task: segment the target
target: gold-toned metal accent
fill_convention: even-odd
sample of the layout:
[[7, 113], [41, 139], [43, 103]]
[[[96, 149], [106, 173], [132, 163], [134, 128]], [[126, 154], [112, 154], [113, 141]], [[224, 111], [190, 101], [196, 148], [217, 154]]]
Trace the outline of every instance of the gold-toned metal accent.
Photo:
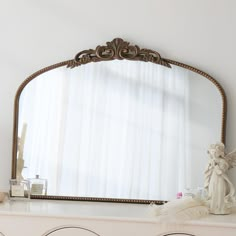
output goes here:
[[67, 66], [71, 68], [72, 68], [85, 64], [92, 62], [107, 61], [116, 59], [123, 60], [123, 59], [140, 61], [149, 62], [162, 65], [167, 67], [171, 67], [169, 63], [168, 62], [163, 60], [158, 52], [148, 49], [140, 49], [139, 46], [135, 45], [130, 45], [130, 43], [120, 38], [116, 38], [110, 42], [105, 43], [108, 45], [104, 46], [97, 46], [95, 50], [93, 49], [85, 50], [81, 52], [80, 52], [75, 56], [74, 60], [70, 62]]
[[154, 200], [136, 199], [128, 199], [110, 198], [105, 198], [87, 197], [68, 196], [63, 196], [45, 195], [31, 195], [30, 198], [33, 199], [41, 199], [52, 200], [56, 200], [60, 199], [61, 200], [84, 201], [103, 202], [111, 202], [128, 203], [143, 204], [147, 204], [154, 203], [160, 205], [166, 203], [167, 201], [158, 200]]
[[[36, 72], [30, 76], [22, 83], [18, 89], [15, 97], [14, 106], [14, 117], [13, 132], [12, 169], [11, 176], [13, 179], [16, 178], [17, 150], [18, 121], [19, 113], [19, 101], [21, 93], [24, 88], [30, 81], [34, 79], [38, 76], [48, 71], [64, 66], [72, 68], [85, 64], [92, 62], [108, 61], [117, 59], [122, 60], [124, 59], [138, 61], [150, 62], [161, 65], [171, 68], [171, 65], [175, 65], [189, 70], [201, 75], [210, 81], [215, 85], [219, 92], [221, 96], [222, 100], [222, 112], [221, 135], [221, 142], [225, 144], [226, 138], [226, 126], [227, 104], [227, 99], [223, 88], [217, 80], [212, 77], [208, 74], [196, 68], [180, 62], [175, 61], [170, 59], [162, 58], [159, 53], [149, 49], [140, 49], [137, 45], [133, 46], [129, 43], [119, 38], [117, 38], [108, 43], [107, 41], [107, 46], [97, 46], [95, 50], [91, 49], [82, 51], [77, 54], [74, 59], [61, 62], [47, 67], [40, 70]], [[34, 199], [62, 200], [87, 201], [94, 201], [126, 203], [133, 203], [148, 204], [152, 203], [159, 204], [163, 204], [167, 201], [157, 200], [129, 199], [105, 198], [84, 197], [60, 196], [54, 196], [50, 195], [46, 196], [36, 195], [32, 195], [31, 198]]]

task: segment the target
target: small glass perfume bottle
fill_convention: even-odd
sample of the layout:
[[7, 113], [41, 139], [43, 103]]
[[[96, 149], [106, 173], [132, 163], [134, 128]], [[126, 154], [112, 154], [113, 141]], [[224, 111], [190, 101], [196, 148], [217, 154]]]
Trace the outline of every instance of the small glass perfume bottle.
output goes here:
[[184, 194], [185, 198], [186, 196], [190, 197], [194, 197], [195, 196], [194, 191], [193, 189], [189, 188], [185, 188], [184, 190]]
[[197, 198], [202, 200], [205, 201], [206, 201], [208, 196], [207, 193], [207, 192], [204, 187], [198, 187], [196, 191], [196, 196]]
[[10, 182], [10, 193], [9, 193], [11, 201], [12, 200], [18, 200], [29, 199], [30, 197], [30, 188], [29, 181], [27, 180], [22, 180], [12, 179], [8, 182]]
[[47, 179], [39, 178], [39, 175], [36, 175], [35, 178], [29, 179], [30, 183], [30, 194], [33, 195], [47, 195]]

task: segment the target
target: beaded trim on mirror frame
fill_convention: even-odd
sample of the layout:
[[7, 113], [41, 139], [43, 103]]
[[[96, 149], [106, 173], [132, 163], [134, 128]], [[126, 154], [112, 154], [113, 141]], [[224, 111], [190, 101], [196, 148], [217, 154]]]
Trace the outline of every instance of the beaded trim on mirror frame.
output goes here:
[[136, 199], [128, 199], [110, 198], [104, 198], [90, 197], [86, 197], [68, 196], [63, 196], [45, 195], [31, 195], [30, 198], [33, 199], [38, 199], [55, 200], [61, 199], [63, 200], [80, 201], [84, 201], [103, 202], [113, 202], [126, 203], [145, 204], [156, 203], [154, 204], [160, 205], [168, 202], [166, 201], [158, 200], [154, 200]]
[[[226, 135], [226, 123], [227, 105], [227, 101], [226, 96], [224, 90], [217, 80], [212, 77], [206, 73], [198, 69], [183, 63], [161, 57], [160, 54], [152, 50], [146, 49], [141, 49], [136, 45], [132, 46], [127, 42], [119, 38], [117, 38], [107, 43], [107, 46], [97, 46], [95, 50], [90, 49], [82, 51], [76, 55], [74, 59], [61, 62], [44, 68], [36, 72], [27, 78], [19, 87], [16, 94], [14, 104], [14, 117], [13, 132], [12, 169], [11, 176], [13, 179], [16, 178], [17, 150], [17, 145], [19, 106], [19, 101], [21, 93], [24, 88], [30, 81], [34, 79], [38, 76], [48, 71], [61, 67], [65, 66], [71, 68], [75, 67], [92, 62], [106, 61], [118, 59], [119, 60], [125, 59], [129, 60], [149, 62], [162, 65], [171, 68], [171, 65], [175, 65], [192, 71], [201, 75], [210, 81], [216, 86], [220, 93], [222, 100], [222, 112], [221, 135], [221, 142], [225, 144]], [[167, 201], [155, 200], [149, 200], [127, 199], [104, 198], [82, 197], [58, 196], [40, 196], [36, 195], [31, 197], [34, 199], [63, 200], [95, 201], [110, 202], [128, 203], [132, 203], [151, 204], [149, 203], [162, 204]]]

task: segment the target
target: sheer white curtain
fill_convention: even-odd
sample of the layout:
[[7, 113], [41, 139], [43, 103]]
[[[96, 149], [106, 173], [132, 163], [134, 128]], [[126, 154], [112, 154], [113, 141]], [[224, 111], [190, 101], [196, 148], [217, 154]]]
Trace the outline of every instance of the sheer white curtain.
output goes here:
[[149, 63], [122, 61], [112, 61], [101, 63], [89, 64], [72, 70], [61, 68], [49, 72], [32, 81], [23, 91], [20, 99], [19, 134], [23, 123], [27, 123], [28, 127], [25, 142], [24, 157], [27, 168], [24, 172], [24, 177], [32, 177], [36, 174], [48, 179], [48, 194], [57, 195], [150, 199], [170, 199], [179, 191], [184, 189], [187, 185], [188, 165], [188, 72], [175, 66], [171, 69]]

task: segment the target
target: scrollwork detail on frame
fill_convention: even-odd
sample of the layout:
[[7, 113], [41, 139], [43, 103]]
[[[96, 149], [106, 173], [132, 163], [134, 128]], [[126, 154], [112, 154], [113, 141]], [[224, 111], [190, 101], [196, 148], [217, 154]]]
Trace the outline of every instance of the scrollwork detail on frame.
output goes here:
[[161, 58], [160, 54], [158, 52], [148, 49], [140, 49], [140, 47], [136, 45], [130, 45], [130, 43], [120, 38], [116, 38], [111, 41], [112, 42], [108, 42], [107, 41], [106, 46], [97, 46], [95, 50], [93, 49], [85, 50], [78, 53], [73, 60], [68, 63], [67, 67], [72, 68], [85, 64], [92, 62], [107, 61], [116, 59], [121, 60], [125, 59], [130, 60], [142, 61], [149, 62], [162, 65], [171, 68], [170, 64], [165, 60]]

